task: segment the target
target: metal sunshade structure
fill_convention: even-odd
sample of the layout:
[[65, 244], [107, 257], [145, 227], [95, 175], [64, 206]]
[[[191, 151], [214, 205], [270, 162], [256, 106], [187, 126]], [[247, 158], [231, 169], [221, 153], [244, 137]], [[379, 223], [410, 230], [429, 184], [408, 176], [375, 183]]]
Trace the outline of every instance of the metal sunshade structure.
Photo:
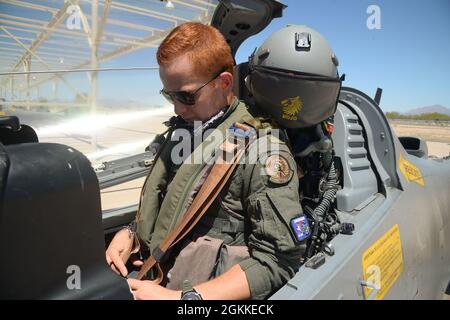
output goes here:
[[[0, 97], [4, 99], [1, 104], [5, 106], [11, 105], [23, 107], [29, 110], [35, 106], [61, 106], [65, 102], [38, 102], [30, 100], [30, 90], [52, 82], [54, 90], [58, 90], [58, 83], [62, 83], [82, 100], [80, 104], [69, 103], [72, 106], [89, 105], [95, 111], [97, 96], [97, 71], [102, 64], [139, 50], [147, 48], [156, 48], [164, 37], [176, 26], [186, 21], [198, 21], [209, 24], [218, 0], [64, 0], [40, 1], [36, 0], [0, 0]], [[66, 78], [67, 74], [89, 69], [90, 90], [88, 96], [82, 92]], [[16, 97], [17, 92], [21, 98]]]

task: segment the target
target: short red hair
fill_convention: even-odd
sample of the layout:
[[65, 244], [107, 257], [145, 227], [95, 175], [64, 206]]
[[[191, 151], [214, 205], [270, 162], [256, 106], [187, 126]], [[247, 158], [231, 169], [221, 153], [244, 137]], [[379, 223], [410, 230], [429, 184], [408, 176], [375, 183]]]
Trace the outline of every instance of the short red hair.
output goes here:
[[196, 22], [187, 22], [173, 29], [160, 45], [157, 52], [157, 61], [160, 66], [165, 66], [178, 57], [185, 54], [189, 54], [189, 59], [194, 65], [195, 72], [199, 75], [212, 76], [224, 68], [231, 73], [233, 72], [234, 59], [233, 59], [230, 48], [222, 34], [215, 28], [211, 26]]

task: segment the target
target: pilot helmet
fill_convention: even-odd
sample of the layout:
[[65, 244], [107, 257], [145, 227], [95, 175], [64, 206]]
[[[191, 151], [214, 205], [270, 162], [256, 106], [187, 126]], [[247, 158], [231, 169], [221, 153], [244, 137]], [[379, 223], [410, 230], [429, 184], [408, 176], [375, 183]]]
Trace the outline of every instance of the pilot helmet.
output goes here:
[[249, 74], [246, 79], [246, 85], [254, 99], [256, 107], [271, 117], [281, 126], [287, 128], [301, 128], [310, 127], [320, 123], [333, 115], [336, 109], [338, 97], [341, 86], [341, 81], [337, 70], [338, 60], [330, 46], [320, 33], [304, 25], [289, 25], [273, 33], [249, 58]]

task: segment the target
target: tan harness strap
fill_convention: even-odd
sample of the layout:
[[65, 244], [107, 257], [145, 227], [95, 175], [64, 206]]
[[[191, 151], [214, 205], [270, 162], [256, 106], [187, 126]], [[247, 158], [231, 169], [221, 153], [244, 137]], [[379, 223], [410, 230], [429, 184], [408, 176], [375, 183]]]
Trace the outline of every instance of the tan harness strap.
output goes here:
[[[185, 237], [194, 227], [206, 212], [225, 185], [231, 176], [236, 166], [250, 144], [255, 138], [257, 134], [250, 134], [244, 138], [236, 135], [232, 135], [226, 140], [222, 144], [219, 149], [223, 152], [218, 152], [215, 162], [203, 185], [201, 187], [190, 206], [177, 226], [162, 242], [154, 251], [150, 257], [145, 261], [138, 274], [136, 279], [142, 279], [151, 268], [156, 267], [158, 274], [154, 282], [159, 284], [163, 279], [164, 276], [159, 263], [166, 252]], [[250, 133], [251, 127], [235, 122], [234, 127]], [[226, 160], [232, 155], [231, 161]]]

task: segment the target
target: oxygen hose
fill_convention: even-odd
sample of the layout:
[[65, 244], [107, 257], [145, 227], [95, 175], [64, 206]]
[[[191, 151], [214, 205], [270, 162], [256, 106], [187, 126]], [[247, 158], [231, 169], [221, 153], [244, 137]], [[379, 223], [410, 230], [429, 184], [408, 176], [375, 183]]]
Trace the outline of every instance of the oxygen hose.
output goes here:
[[[331, 161], [329, 173], [328, 173], [325, 191], [319, 204], [314, 210], [307, 210], [311, 216], [314, 222], [314, 227], [313, 234], [316, 238], [319, 234], [319, 228], [323, 229], [318, 225], [325, 222], [329, 209], [331, 205], [334, 201], [335, 196], [337, 192], [337, 177], [336, 172], [333, 161]], [[318, 240], [313, 238], [313, 243], [309, 247], [307, 251], [306, 257], [309, 258], [313, 256], [314, 252], [317, 248], [315, 242]]]
[[337, 191], [337, 178], [336, 171], [334, 166], [334, 162], [332, 160], [330, 167], [329, 173], [327, 179], [325, 191], [319, 204], [314, 210], [314, 213], [324, 221], [331, 205], [334, 201]]

